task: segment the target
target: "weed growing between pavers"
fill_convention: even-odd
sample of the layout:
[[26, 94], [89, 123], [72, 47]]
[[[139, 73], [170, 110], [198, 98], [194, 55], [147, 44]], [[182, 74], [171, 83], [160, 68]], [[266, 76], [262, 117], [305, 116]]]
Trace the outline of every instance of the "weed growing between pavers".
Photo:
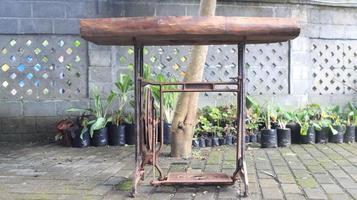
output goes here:
[[114, 186], [115, 189], [117, 190], [124, 191], [128, 192], [131, 191], [132, 185], [132, 179], [125, 179], [123, 180]]

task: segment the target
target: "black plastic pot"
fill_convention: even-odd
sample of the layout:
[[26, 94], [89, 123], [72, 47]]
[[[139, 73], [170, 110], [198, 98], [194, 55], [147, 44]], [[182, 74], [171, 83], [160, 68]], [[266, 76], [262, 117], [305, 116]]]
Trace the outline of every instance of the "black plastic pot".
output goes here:
[[255, 143], [257, 142], [257, 133], [253, 133], [255, 134], [251, 134], [250, 137], [250, 142]]
[[233, 136], [232, 139], [232, 145], [235, 145], [237, 142], [237, 136]]
[[287, 147], [291, 145], [291, 130], [289, 128], [283, 129], [279, 129], [281, 128], [277, 129], [278, 145], [280, 147]]
[[250, 141], [250, 135], [245, 135], [245, 143], [249, 143]]
[[106, 126], [105, 128], [98, 130], [94, 131], [93, 134], [93, 135], [91, 139], [91, 144], [94, 146], [104, 146], [108, 144], [108, 129]]
[[206, 147], [206, 145], [205, 138], [203, 137], [199, 137], [201, 138], [198, 138], [199, 143], [199, 147], [203, 147], [202, 148]]
[[[170, 144], [171, 140], [170, 142], [171, 139], [170, 137], [171, 131], [171, 124], [169, 123], [164, 122], [166, 123], [164, 123], [163, 134], [164, 138], [163, 139], [164, 144]], [[158, 142], [162, 141], [161, 140], [161, 134], [158, 134], [157, 139]], [[159, 123], [157, 127], [158, 130], [160, 130], [161, 124]]]
[[171, 124], [169, 123], [164, 123], [164, 144], [170, 144], [171, 136], [170, 138], [171, 134]]
[[126, 144], [130, 145], [134, 145], [136, 142], [135, 126], [134, 124], [126, 124], [125, 129], [125, 134]]
[[126, 140], [125, 139], [125, 125], [121, 125], [111, 124], [109, 125], [108, 136], [108, 141], [109, 145], [116, 146], [121, 145], [125, 145]]
[[206, 147], [212, 147], [212, 137], [206, 137], [205, 139]]
[[321, 130], [316, 131], [316, 143], [325, 144], [323, 143], [328, 143], [329, 137], [331, 130], [327, 127], [322, 127]]
[[277, 147], [277, 133], [276, 129], [265, 129], [261, 130], [261, 147], [264, 148], [273, 148]]
[[291, 143], [294, 144], [299, 144], [300, 142], [300, 132], [301, 128], [299, 124], [294, 122], [292, 122], [288, 124], [287, 123], [286, 128], [290, 128], [291, 132]]
[[330, 142], [333, 143], [343, 143], [344, 137], [344, 131], [345, 131], [343, 126], [337, 126], [333, 128], [335, 129], [339, 132], [338, 133], [334, 135], [334, 134], [331, 133], [329, 139]]
[[355, 130], [356, 130], [355, 126], [346, 126], [346, 131], [344, 137], [344, 142], [347, 143], [353, 143], [355, 140]]
[[261, 132], [259, 132], [261, 131], [257, 132], [257, 143], [261, 144]]
[[198, 148], [199, 146], [199, 140], [196, 138], [195, 137], [192, 141], [192, 145], [194, 148]]
[[83, 148], [81, 147], [86, 147], [90, 145], [90, 137], [89, 130], [83, 133], [82, 138], [80, 137], [81, 135], [81, 129], [76, 129], [75, 132], [75, 134], [72, 141], [72, 146], [74, 147]]
[[220, 146], [225, 145], [225, 139], [222, 137], [221, 137], [218, 139], [219, 143]]
[[219, 138], [217, 137], [213, 137], [212, 140], [212, 146], [219, 146]]
[[234, 144], [233, 143], [233, 136], [230, 134], [224, 136], [225, 142], [225, 144], [230, 145]]
[[301, 143], [302, 144], [314, 144], [316, 140], [316, 135], [314, 127], [309, 127], [307, 131], [307, 134], [305, 135], [300, 135]]

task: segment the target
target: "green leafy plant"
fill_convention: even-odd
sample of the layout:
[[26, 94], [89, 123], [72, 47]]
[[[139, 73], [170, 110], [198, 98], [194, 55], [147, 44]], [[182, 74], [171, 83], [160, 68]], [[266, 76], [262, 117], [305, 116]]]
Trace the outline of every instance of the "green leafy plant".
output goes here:
[[260, 106], [252, 97], [248, 96], [246, 98], [247, 120], [246, 121], [246, 126], [247, 132], [248, 134], [252, 134], [258, 129], [260, 124], [265, 122], [262, 116], [262, 110]]
[[91, 109], [71, 108], [66, 111], [71, 112], [88, 112], [96, 117], [94, 118], [96, 119], [86, 122], [86, 127], [90, 126], [89, 130], [90, 132], [90, 136], [93, 137], [94, 131], [102, 129], [106, 127], [107, 123], [111, 121], [112, 119], [107, 117], [108, 111], [108, 110], [112, 104], [114, 99], [116, 95], [112, 90], [110, 94], [109, 94], [105, 102], [102, 102], [98, 89], [94, 89], [93, 92], [94, 105], [93, 109]]
[[339, 106], [334, 106], [330, 108], [330, 116], [332, 123], [333, 126], [343, 126], [345, 122], [343, 118], [342, 117], [342, 113]]
[[205, 117], [201, 115], [200, 117], [199, 115], [198, 122], [196, 128], [196, 132], [202, 136], [203, 135], [205, 135], [212, 132], [213, 128], [212, 130], [212, 125], [210, 121]]
[[337, 126], [342, 126], [344, 122], [342, 118], [341, 117], [340, 109], [339, 106], [333, 106], [331, 107], [321, 108], [321, 117], [319, 123], [321, 128], [324, 127], [328, 127], [332, 133], [334, 135], [338, 134], [338, 131], [334, 128]]
[[300, 134], [303, 136], [307, 135], [308, 129], [309, 127], [313, 126], [318, 129], [321, 129], [320, 125], [314, 121], [310, 119], [310, 117], [308, 109], [303, 109], [298, 111], [297, 111], [295, 116], [295, 120], [300, 126], [301, 127]]
[[[162, 96], [163, 100], [163, 104], [164, 118], [166, 122], [171, 123], [172, 123], [173, 118], [175, 113], [175, 109], [178, 101], [179, 93], [175, 92], [171, 92], [169, 93], [163, 93]], [[159, 107], [160, 101], [160, 90], [159, 86], [152, 85], [150, 88], [154, 97], [155, 101], [156, 107]], [[161, 73], [156, 76], [156, 81], [161, 82], [177, 82], [176, 78], [173, 77], [168, 79], [162, 74]], [[162, 87], [164, 88], [162, 89], [177, 89], [178, 87], [179, 86], [171, 85], [167, 85]]]
[[246, 122], [246, 126], [247, 134], [254, 134], [255, 131], [258, 130], [259, 126], [258, 124], [253, 122], [254, 121], [248, 120]]
[[[153, 73], [152, 75], [151, 65], [150, 65], [146, 63], [144, 63], [143, 68], [143, 78], [146, 80], [153, 80]], [[128, 68], [130, 72], [134, 72], [134, 65], [129, 65]]]
[[114, 112], [113, 117], [113, 122], [117, 125], [121, 124], [125, 119], [124, 110], [124, 109], [127, 105], [128, 101], [128, 95], [133, 89], [133, 82], [131, 77], [127, 74], [121, 74], [119, 77], [119, 78], [115, 84], [118, 90], [117, 96], [119, 101], [119, 105], [118, 110]]
[[224, 128], [224, 131], [225, 135], [236, 135], [237, 134], [237, 130], [234, 126], [230, 125], [227, 124]]
[[89, 127], [89, 117], [91, 116], [87, 114], [91, 112], [91, 109], [74, 108], [70, 108], [65, 111], [70, 112], [77, 112], [81, 113], [79, 117], [78, 118], [79, 125], [81, 129], [81, 131], [80, 138], [83, 139], [83, 134], [87, 132]]
[[347, 121], [347, 125], [352, 126], [357, 126], [357, 107], [355, 106], [354, 106], [352, 102], [349, 102], [347, 106], [348, 109], [347, 110], [346, 116], [347, 120], [345, 121]]
[[99, 92], [96, 90], [93, 91], [94, 101], [94, 108], [92, 112], [96, 117], [97, 118], [89, 122], [90, 126], [90, 134], [92, 138], [93, 136], [94, 131], [99, 130], [104, 128], [111, 119], [107, 117], [108, 111], [108, 110], [112, 104], [114, 99], [116, 95], [115, 93], [111, 91], [111, 92], [108, 96], [105, 102], [102, 102]]
[[275, 110], [269, 105], [267, 105], [262, 113], [263, 119], [264, 117], [265, 127], [267, 129], [271, 129], [271, 124], [275, 122], [276, 122], [277, 118], [277, 114]]
[[249, 109], [253, 107], [259, 106], [259, 105], [254, 99], [254, 98], [248, 95], [246, 97], [246, 108]]
[[308, 128], [310, 127], [314, 127], [314, 129], [319, 130], [321, 130], [321, 121], [322, 109], [320, 105], [318, 104], [308, 104], [307, 106], [302, 109], [298, 110], [294, 118], [296, 119], [295, 121], [300, 125], [301, 129], [301, 130], [300, 134], [304, 136], [307, 135]]
[[213, 134], [217, 136], [222, 136], [223, 128], [221, 125], [222, 114], [218, 107], [210, 107], [210, 109], [208, 109], [208, 116], [211, 121], [213, 125], [212, 127], [213, 131]]
[[288, 123], [292, 121], [293, 121], [295, 114], [294, 112], [290, 111], [290, 112], [285, 110], [280, 107], [279, 106], [276, 110], [277, 116], [277, 121], [280, 127], [280, 128], [285, 129], [287, 124]]
[[222, 127], [228, 126], [232, 126], [233, 127], [236, 121], [237, 107], [235, 105], [231, 104], [230, 105], [220, 106], [216, 107], [219, 109], [220, 113], [220, 122], [219, 122]]
[[323, 110], [319, 104], [308, 104], [304, 109], [307, 113], [309, 117], [310, 120], [319, 120], [321, 119], [321, 115]]

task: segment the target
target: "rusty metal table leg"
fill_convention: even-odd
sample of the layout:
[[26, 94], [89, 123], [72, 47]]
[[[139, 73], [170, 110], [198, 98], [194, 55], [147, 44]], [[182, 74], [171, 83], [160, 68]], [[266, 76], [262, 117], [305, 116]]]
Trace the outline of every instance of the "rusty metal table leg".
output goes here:
[[248, 177], [246, 165], [245, 160], [244, 162], [245, 156], [245, 118], [246, 114], [245, 107], [245, 91], [244, 80], [245, 76], [244, 59], [245, 44], [241, 43], [242, 44], [238, 44], [238, 77], [240, 77], [239, 81], [241, 86], [240, 90], [237, 96], [237, 114], [238, 118], [237, 137], [237, 145], [236, 164], [237, 168], [233, 175], [233, 179], [237, 180], [239, 175], [239, 178], [242, 182], [244, 186], [244, 196], [248, 196]]
[[141, 99], [142, 89], [139, 77], [141, 77], [143, 73], [143, 46], [140, 44], [135, 44], [134, 47], [134, 77], [135, 97], [134, 95], [135, 101], [135, 132], [136, 136], [135, 149], [135, 169], [133, 175], [133, 179], [132, 196], [135, 196], [137, 193], [137, 188], [140, 180], [143, 179], [144, 171], [142, 167], [142, 163], [140, 163], [140, 159], [142, 160], [139, 154], [140, 154], [141, 150], [140, 143], [141, 138], [140, 135], [142, 130], [141, 129], [140, 119], [141, 111]]

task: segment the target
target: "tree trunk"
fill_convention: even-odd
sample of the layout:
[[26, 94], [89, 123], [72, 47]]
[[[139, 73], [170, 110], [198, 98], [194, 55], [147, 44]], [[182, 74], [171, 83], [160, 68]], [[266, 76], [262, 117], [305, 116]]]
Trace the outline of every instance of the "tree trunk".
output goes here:
[[[199, 97], [199, 93], [182, 93], [179, 98], [176, 108], [171, 130], [172, 137], [171, 138], [171, 156], [176, 157], [188, 158], [191, 157], [192, 149], [192, 138], [194, 133], [194, 129], [196, 124], [196, 117]], [[208, 46], [199, 45], [201, 46], [193, 46], [191, 53], [191, 60], [187, 69], [186, 75], [183, 81], [187, 82], [202, 81], [202, 78], [204, 70], [204, 66], [206, 59], [208, 48]], [[200, 16], [214, 16], [215, 12], [216, 4], [216, 0], [201, 0], [199, 12]]]

